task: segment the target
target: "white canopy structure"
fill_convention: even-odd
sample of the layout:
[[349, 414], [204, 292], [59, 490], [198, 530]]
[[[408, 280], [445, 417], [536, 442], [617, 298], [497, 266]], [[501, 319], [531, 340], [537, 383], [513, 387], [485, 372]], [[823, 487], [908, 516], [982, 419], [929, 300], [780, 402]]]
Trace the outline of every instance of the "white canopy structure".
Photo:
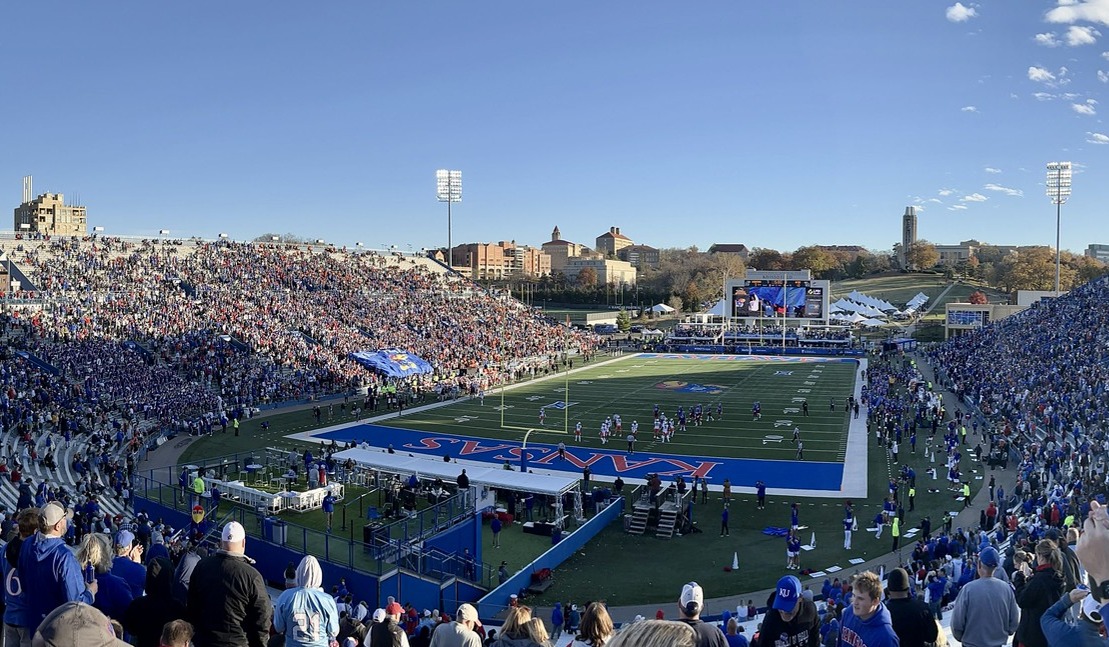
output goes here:
[[669, 313], [674, 311], [674, 308], [662, 303], [660, 303], [648, 309], [650, 312], [657, 313]]
[[720, 300], [705, 313], [714, 316], [725, 316], [726, 312], [725, 313], [726, 301], [723, 299]]
[[581, 517], [581, 502], [578, 476], [561, 476], [550, 474], [525, 473], [468, 462], [464, 464], [444, 461], [440, 458], [403, 453], [390, 454], [386, 450], [355, 448], [338, 452], [334, 455], [340, 463], [350, 457], [359, 467], [373, 471], [404, 475], [414, 474], [418, 477], [429, 479], [440, 478], [449, 483], [454, 483], [464, 467], [472, 487], [511, 490], [534, 493], [553, 497], [555, 504], [555, 518], [561, 520], [563, 516], [562, 495], [571, 492], [575, 493], [576, 516]]
[[865, 319], [860, 322], [863, 326], [873, 327], [882, 326], [888, 323], [883, 320], [873, 318], [869, 319]]

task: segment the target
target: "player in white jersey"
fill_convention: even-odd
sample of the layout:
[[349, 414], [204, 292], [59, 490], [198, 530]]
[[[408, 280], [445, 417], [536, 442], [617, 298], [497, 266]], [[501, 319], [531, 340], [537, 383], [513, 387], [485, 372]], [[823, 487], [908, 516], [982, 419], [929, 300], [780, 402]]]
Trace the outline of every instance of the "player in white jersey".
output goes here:
[[545, 420], [546, 416], [544, 407], [539, 410], [539, 421], [541, 426], [545, 426]]
[[607, 441], [610, 434], [610, 429], [607, 423], [602, 424], [600, 432], [600, 439], [602, 445], [607, 444]]
[[634, 420], [633, 421], [631, 427], [631, 432], [633, 435], [637, 434], [638, 430], [638, 422]]
[[653, 423], [653, 435], [655, 440], [659, 440], [661, 436], [661, 423], [660, 418], [656, 417]]
[[581, 443], [582, 428], [582, 424], [579, 420], [575, 426], [575, 432], [574, 430], [575, 437], [575, 441]]
[[621, 418], [619, 414], [614, 414], [613, 419], [615, 427], [615, 430], [618, 435], [622, 433], [622, 422]]

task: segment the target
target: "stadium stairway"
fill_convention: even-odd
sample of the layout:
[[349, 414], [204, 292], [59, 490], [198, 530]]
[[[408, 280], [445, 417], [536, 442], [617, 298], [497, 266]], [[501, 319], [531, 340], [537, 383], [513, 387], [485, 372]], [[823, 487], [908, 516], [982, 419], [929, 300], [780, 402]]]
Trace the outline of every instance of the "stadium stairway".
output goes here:
[[57, 375], [61, 372], [58, 368], [27, 351], [22, 350], [16, 351], [16, 355], [20, 356], [36, 367], [52, 375]]

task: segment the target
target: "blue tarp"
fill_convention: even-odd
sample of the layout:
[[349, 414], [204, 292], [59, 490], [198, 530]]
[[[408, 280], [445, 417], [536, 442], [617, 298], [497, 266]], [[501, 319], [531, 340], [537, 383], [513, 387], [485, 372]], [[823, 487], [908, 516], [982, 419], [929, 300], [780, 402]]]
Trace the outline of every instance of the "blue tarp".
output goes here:
[[377, 371], [389, 377], [404, 377], [412, 375], [432, 373], [433, 368], [427, 361], [417, 356], [398, 349], [385, 349], [374, 352], [368, 351], [362, 351], [351, 353], [350, 357], [362, 365], [372, 370]]

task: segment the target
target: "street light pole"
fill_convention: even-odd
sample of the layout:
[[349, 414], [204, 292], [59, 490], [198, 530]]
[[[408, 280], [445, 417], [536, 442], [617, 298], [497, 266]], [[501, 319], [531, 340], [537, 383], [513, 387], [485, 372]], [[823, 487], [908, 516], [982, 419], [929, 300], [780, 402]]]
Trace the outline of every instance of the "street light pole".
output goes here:
[[1047, 196], [1051, 199], [1057, 208], [1054, 291], [1057, 297], [1060, 293], [1060, 249], [1061, 207], [1067, 200], [1071, 193], [1072, 168], [1070, 162], [1052, 162], [1047, 164], [1046, 189]]
[[448, 207], [448, 266], [453, 270], [453, 250], [451, 204], [462, 201], [462, 182], [460, 170], [452, 170], [440, 169], [436, 171], [437, 189], [437, 197], [438, 201], [447, 203]]

